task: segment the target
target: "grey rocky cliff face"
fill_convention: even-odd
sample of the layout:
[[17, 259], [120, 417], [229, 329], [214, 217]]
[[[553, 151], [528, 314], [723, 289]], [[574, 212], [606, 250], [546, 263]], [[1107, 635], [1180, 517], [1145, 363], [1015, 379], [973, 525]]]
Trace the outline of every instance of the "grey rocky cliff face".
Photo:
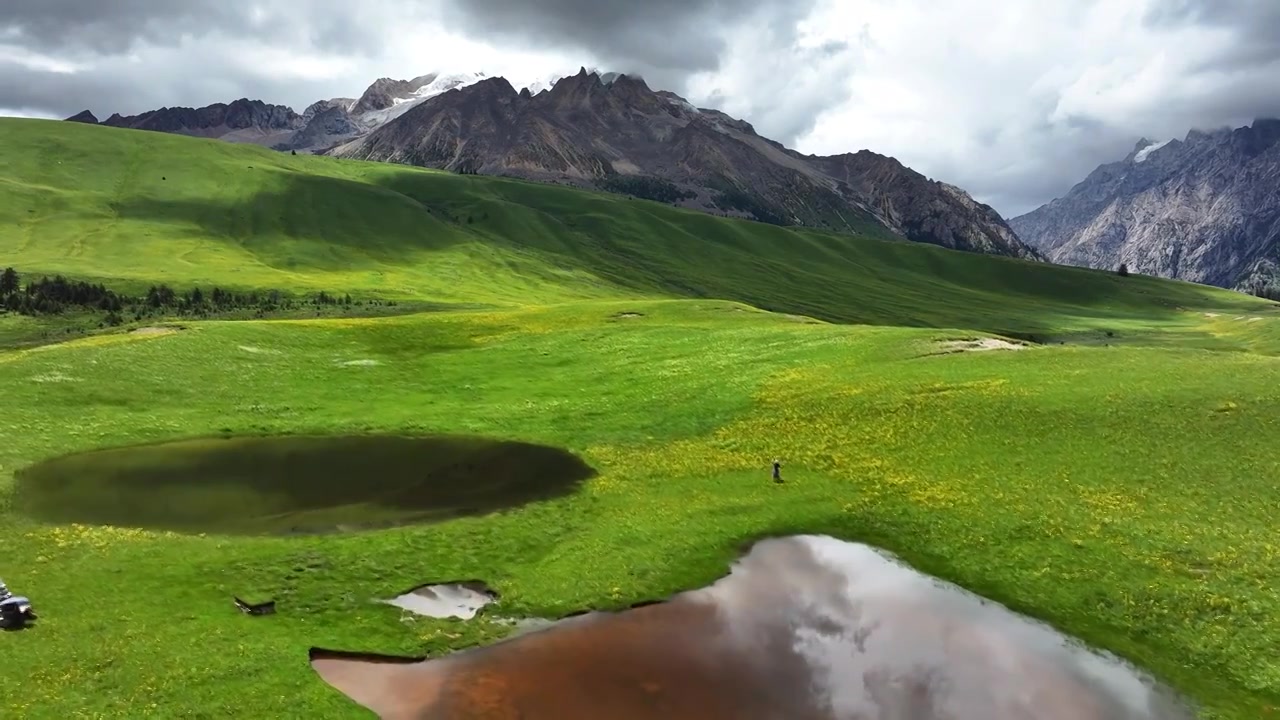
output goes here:
[[959, 187], [929, 179], [892, 158], [864, 150], [857, 153], [813, 158], [817, 165], [830, 175], [851, 186], [855, 194], [867, 199], [887, 227], [909, 239], [937, 244], [959, 249], [1040, 260], [1044, 257], [1021, 241], [1015, 233], [994, 209], [977, 201]]
[[1124, 160], [1099, 167], [1065, 196], [1009, 222], [1021, 238], [1056, 262], [1098, 268], [1115, 268], [1124, 263], [1131, 271], [1244, 290], [1275, 284], [1280, 260], [1280, 120], [1265, 119], [1235, 130], [1193, 131], [1184, 139], [1157, 144], [1142, 140]]
[[263, 132], [281, 132], [299, 129], [304, 125], [302, 117], [286, 106], [268, 104], [261, 101], [242, 98], [229, 104], [218, 103], [200, 108], [176, 107], [167, 107], [134, 116], [124, 116], [114, 114], [101, 124], [119, 127], [185, 134], [208, 135], [240, 130], [257, 130]]
[[335, 98], [327, 100], [320, 100], [307, 107], [302, 114], [302, 119], [303, 123], [310, 123], [313, 118], [318, 114], [334, 108], [340, 108], [348, 113], [357, 101], [351, 98]]
[[348, 108], [354, 106], [355, 100], [339, 98], [314, 103], [305, 110], [302, 116], [305, 125], [286, 140], [273, 146], [277, 150], [294, 150], [323, 151], [362, 135], [367, 130], [352, 115]]
[[1041, 256], [1021, 242], [997, 212], [955, 187], [932, 181], [887, 157], [868, 152], [831, 157], [804, 156], [758, 135], [750, 124], [715, 110], [696, 108], [672, 93], [651, 90], [641, 78], [624, 75], [589, 73], [584, 69], [538, 94], [517, 92], [504, 78], [492, 78], [433, 97], [361, 138], [330, 151], [337, 156], [561, 182], [631, 194], [696, 209], [784, 225], [799, 225], [846, 232], [874, 231], [961, 250], [1036, 259]]

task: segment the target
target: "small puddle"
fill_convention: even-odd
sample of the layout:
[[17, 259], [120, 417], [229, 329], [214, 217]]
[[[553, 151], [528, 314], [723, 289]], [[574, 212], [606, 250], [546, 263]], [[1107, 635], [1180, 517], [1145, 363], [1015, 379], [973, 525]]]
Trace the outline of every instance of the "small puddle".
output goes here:
[[352, 436], [277, 436], [200, 438], [158, 444], [96, 450], [47, 460], [15, 472], [14, 507], [35, 518], [56, 523], [86, 523], [180, 531], [257, 535], [343, 532], [404, 525], [486, 513], [571, 493], [596, 472], [577, 456], [560, 448], [479, 437], [358, 435]]
[[324, 680], [383, 718], [520, 718], [567, 720], [577, 718], [703, 718], [844, 720], [1188, 720], [1195, 715], [1178, 697], [1137, 669], [1107, 654], [1093, 652], [1049, 628], [956, 587], [921, 574], [876, 549], [823, 536], [802, 536], [761, 541], [736, 563], [727, 576], [708, 587], [622, 612], [591, 612], [522, 632], [491, 646], [461, 651], [432, 660], [311, 649], [311, 665]]
[[392, 605], [417, 614], [435, 618], [448, 618], [471, 619], [484, 607], [495, 601], [497, 595], [482, 583], [471, 581], [468, 582], [428, 585], [417, 588], [385, 602]]

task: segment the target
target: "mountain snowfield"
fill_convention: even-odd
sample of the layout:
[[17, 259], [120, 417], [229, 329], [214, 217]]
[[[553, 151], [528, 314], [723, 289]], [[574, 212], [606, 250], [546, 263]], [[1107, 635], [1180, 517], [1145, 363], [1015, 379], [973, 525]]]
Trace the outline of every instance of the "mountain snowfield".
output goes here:
[[[407, 95], [393, 98], [394, 104], [390, 107], [361, 114], [355, 119], [370, 129], [375, 129], [397, 118], [423, 102], [451, 90], [468, 87], [489, 77], [483, 72], [456, 72], [452, 73], [431, 73], [420, 77], [433, 79]], [[528, 90], [531, 95], [537, 95], [551, 90], [563, 76], [554, 75], [541, 79], [533, 80], [525, 84], [515, 84], [516, 90]], [[601, 77], [604, 82], [617, 78], [618, 73], [609, 73]], [[357, 101], [351, 101], [348, 111], [353, 111]], [[688, 107], [693, 108], [691, 104], [684, 102]]]
[[[399, 117], [409, 110], [425, 101], [454, 89], [467, 87], [488, 77], [482, 72], [463, 73], [439, 74], [432, 73], [422, 78], [432, 77], [432, 79], [406, 96], [392, 98], [394, 104], [389, 107], [364, 113], [355, 118], [368, 128], [373, 129]], [[353, 111], [358, 101], [353, 101], [347, 111]]]
[[[390, 107], [358, 112], [359, 99], [351, 99], [346, 102], [346, 110], [354, 123], [367, 131], [373, 131], [400, 117], [424, 102], [452, 90], [466, 88], [491, 77], [483, 72], [460, 71], [456, 72], [431, 72], [404, 83], [415, 87], [407, 92], [392, 95]], [[541, 79], [532, 80], [522, 85], [515, 85], [517, 90], [527, 90], [531, 96], [550, 91], [563, 76], [552, 75]], [[607, 83], [617, 78], [619, 73], [608, 73], [600, 77]], [[682, 104], [693, 110], [693, 105], [681, 99]]]
[[1144, 139], [1138, 145], [1146, 145], [1134, 155], [1133, 162], [1140, 163], [1144, 161], [1153, 153], [1173, 141], [1173, 138], [1159, 142], [1155, 142]]

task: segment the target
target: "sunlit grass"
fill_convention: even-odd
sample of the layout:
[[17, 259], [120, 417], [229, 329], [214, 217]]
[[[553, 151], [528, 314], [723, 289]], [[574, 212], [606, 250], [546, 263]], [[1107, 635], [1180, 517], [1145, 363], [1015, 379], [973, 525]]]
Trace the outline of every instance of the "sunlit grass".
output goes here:
[[[309, 645], [405, 654], [438, 653], [496, 639], [510, 630], [496, 623], [413, 619], [375, 601], [425, 582], [481, 577], [502, 593], [496, 614], [554, 616], [588, 607], [614, 608], [708, 583], [722, 574], [744, 540], [773, 533], [826, 532], [887, 547], [930, 571], [1133, 659], [1208, 705], [1211, 717], [1254, 720], [1280, 701], [1280, 599], [1273, 587], [1280, 568], [1274, 518], [1279, 503], [1280, 315], [1273, 304], [1212, 288], [958, 253], [911, 243], [771, 227], [560, 187], [308, 157], [156, 133], [3, 119], [0, 134], [0, 263], [143, 289], [150, 283], [339, 292], [433, 304], [442, 311], [400, 317], [186, 322], [172, 334], [68, 334], [71, 318], [0, 318], [0, 571], [15, 591], [31, 596], [42, 619], [33, 631], [0, 636], [5, 658], [21, 658], [22, 672], [0, 674], [0, 715], [19, 717], [362, 717], [356, 708], [312, 674], [305, 660]], [[39, 461], [92, 449], [215, 435], [386, 433], [471, 434], [565, 447], [599, 471], [573, 494], [484, 516], [368, 533], [284, 538], [183, 534], [86, 524], [42, 525], [14, 510], [13, 473]], [[940, 342], [997, 333], [1033, 342], [1027, 350], [944, 353]], [[279, 615], [250, 619], [232, 607], [231, 596], [279, 601]], [[770, 481], [772, 459], [780, 458], [785, 484]]]
[[[22, 707], [29, 717], [141, 714], [155, 701], [157, 713], [359, 716], [311, 675], [303, 659], [310, 644], [395, 652], [442, 651], [502, 635], [500, 626], [400, 619], [399, 611], [369, 602], [430, 580], [482, 577], [503, 593], [498, 613], [556, 615], [587, 607], [617, 607], [708, 582], [721, 574], [740, 541], [763, 534], [819, 530], [884, 544], [922, 566], [1150, 666], [1229, 717], [1251, 717], [1276, 694], [1277, 599], [1267, 580], [1280, 572], [1280, 550], [1269, 529], [1280, 492], [1258, 472], [1280, 464], [1280, 451], [1264, 442], [1280, 417], [1280, 361], [1252, 354], [1134, 348], [1059, 347], [928, 356], [936, 340], [964, 333], [813, 325], [709, 302], [630, 304], [638, 316], [621, 323], [612, 304], [501, 313], [430, 315], [363, 321], [195, 324], [187, 331], [142, 342], [81, 344], [56, 351], [27, 352], [0, 365], [0, 391], [25, 413], [0, 419], [7, 442], [0, 451], [0, 474], [43, 458], [80, 449], [218, 432], [453, 431], [547, 443], [577, 451], [601, 473], [575, 495], [496, 515], [366, 534], [289, 540], [206, 537], [79, 525], [44, 527], [10, 514], [8, 581], [35, 599], [46, 618], [37, 631], [4, 638], [31, 662], [39, 683], [0, 681], [5, 707]], [[239, 616], [230, 595], [278, 598], [281, 614], [261, 619]], [[785, 485], [774, 485], [767, 474], [772, 457], [782, 458]], [[79, 379], [75, 384], [32, 382], [54, 372]], [[379, 361], [362, 367], [337, 364], [352, 357]]]

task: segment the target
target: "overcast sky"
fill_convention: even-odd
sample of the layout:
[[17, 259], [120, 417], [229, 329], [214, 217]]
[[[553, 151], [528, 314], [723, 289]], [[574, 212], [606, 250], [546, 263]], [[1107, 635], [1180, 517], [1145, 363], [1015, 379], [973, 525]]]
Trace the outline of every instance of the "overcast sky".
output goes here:
[[321, 97], [358, 96], [376, 76], [406, 78], [434, 71], [476, 71], [505, 76], [516, 85], [574, 72], [581, 66], [640, 73], [653, 85], [748, 120], [762, 133], [806, 153], [830, 154], [866, 148], [895, 157], [926, 175], [959, 185], [1011, 218], [1063, 193], [1098, 164], [1122, 158], [1139, 138], [1183, 137], [1189, 128], [1247, 124], [1256, 116], [1280, 116], [1280, 0], [537, 0], [0, 0], [0, 114], [63, 117], [88, 108], [101, 118], [173, 105], [197, 106], [246, 97], [302, 108]]

